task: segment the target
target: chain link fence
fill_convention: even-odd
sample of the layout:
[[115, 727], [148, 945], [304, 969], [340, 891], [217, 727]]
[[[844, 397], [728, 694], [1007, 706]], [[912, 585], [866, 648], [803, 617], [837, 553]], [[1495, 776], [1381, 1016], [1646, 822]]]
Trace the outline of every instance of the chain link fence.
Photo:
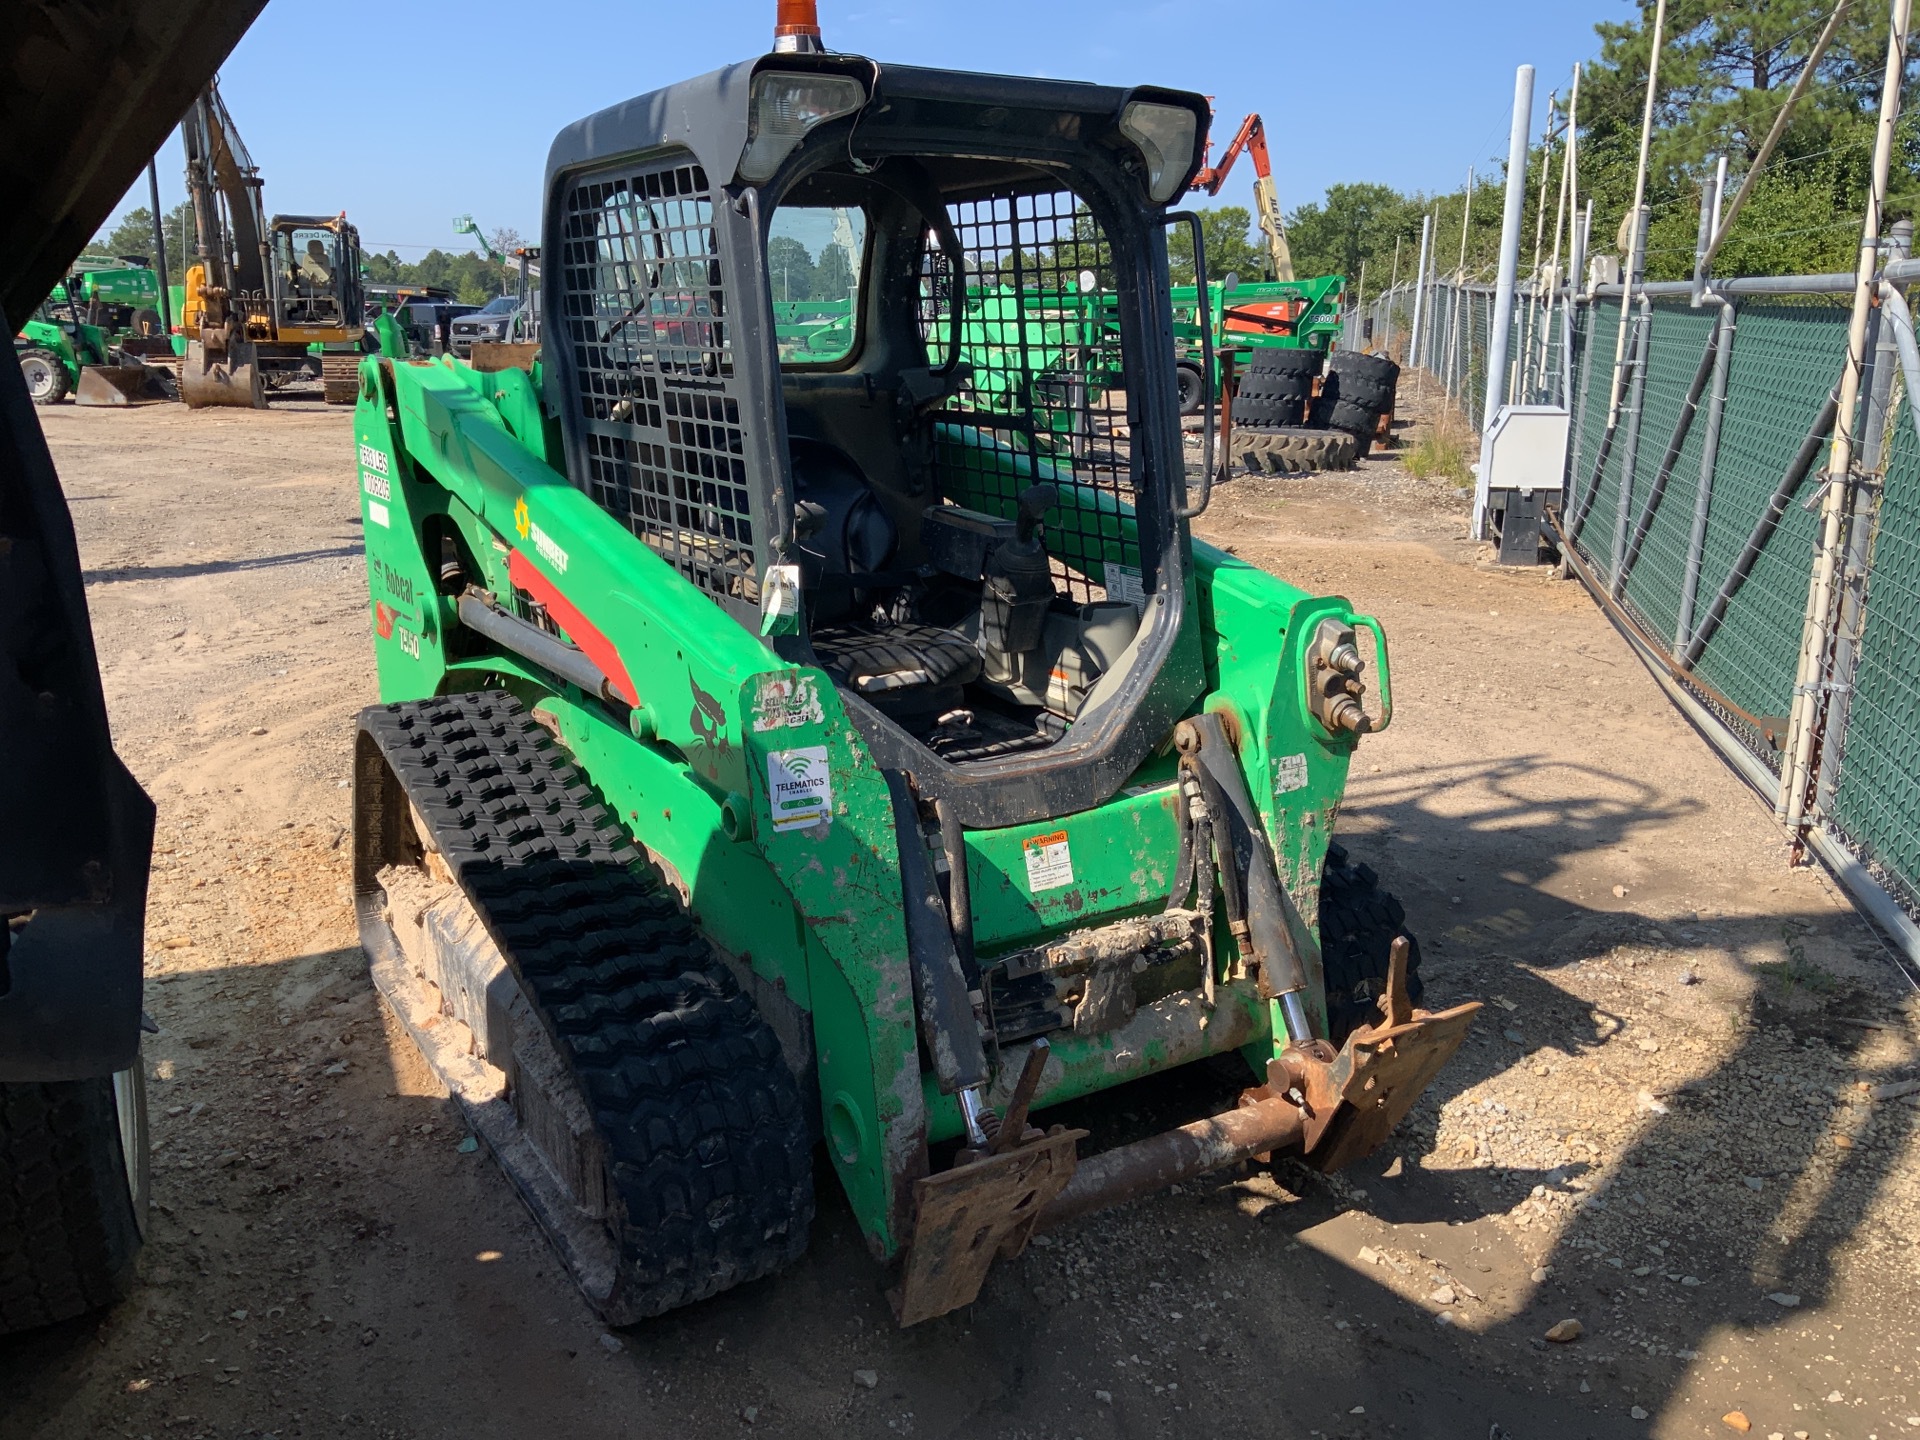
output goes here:
[[[1410, 281], [1366, 299], [1345, 314], [1341, 346], [1392, 354], [1400, 363], [1428, 370], [1477, 431], [1484, 414], [1495, 289], [1492, 285], [1451, 280], [1430, 280], [1419, 303], [1418, 354], [1414, 354], [1416, 288]], [[1521, 404], [1557, 404], [1564, 392], [1565, 375], [1563, 298], [1532, 294], [1523, 286], [1517, 295], [1508, 338], [1508, 358], [1498, 385], [1504, 401]]]
[[1920, 913], [1920, 693], [1913, 658], [1920, 648], [1920, 438], [1900, 350], [1913, 351], [1910, 323], [1889, 304], [1877, 312], [1854, 434], [1861, 440], [1839, 566], [1841, 605], [1831, 625], [1809, 627], [1809, 594], [1818, 557], [1822, 502], [1835, 479], [1825, 471], [1848, 335], [1852, 276], [1722, 282], [1705, 304], [1694, 304], [1685, 286], [1646, 286], [1628, 302], [1614, 286], [1573, 310], [1572, 434], [1560, 520], [1571, 563], [1641, 647], [1671, 690], [1756, 784], [1779, 803], [1803, 645], [1820, 653], [1811, 712], [1816, 760], [1808, 839], [1858, 892], [1862, 871], [1896, 902], [1878, 917], [1914, 950]]

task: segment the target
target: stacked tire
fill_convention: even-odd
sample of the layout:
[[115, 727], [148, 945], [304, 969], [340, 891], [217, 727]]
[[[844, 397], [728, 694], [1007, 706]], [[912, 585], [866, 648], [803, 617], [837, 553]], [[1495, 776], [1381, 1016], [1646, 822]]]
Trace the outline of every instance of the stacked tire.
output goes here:
[[1239, 380], [1233, 403], [1233, 419], [1236, 425], [1299, 427], [1313, 395], [1314, 382], [1321, 375], [1322, 353], [1306, 349], [1257, 349]]
[[1400, 368], [1389, 357], [1342, 350], [1332, 357], [1319, 394], [1310, 404], [1307, 423], [1312, 428], [1333, 430], [1347, 434], [1354, 438], [1357, 455], [1364, 457], [1370, 450], [1382, 417], [1392, 414]]
[[1346, 434], [1304, 425], [1322, 369], [1323, 353], [1309, 349], [1256, 349], [1239, 382], [1232, 406], [1232, 455], [1249, 472], [1278, 474], [1351, 469], [1358, 451]]

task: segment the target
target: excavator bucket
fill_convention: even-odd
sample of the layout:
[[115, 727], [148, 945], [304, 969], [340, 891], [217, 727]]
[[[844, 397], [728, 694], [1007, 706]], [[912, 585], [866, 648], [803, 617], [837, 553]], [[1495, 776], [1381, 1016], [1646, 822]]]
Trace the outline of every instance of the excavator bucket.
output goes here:
[[83, 366], [80, 370], [74, 397], [76, 405], [86, 407], [122, 407], [167, 401], [170, 397], [155, 372], [143, 364]]
[[209, 356], [202, 342], [190, 341], [179, 380], [181, 397], [190, 408], [217, 406], [266, 409], [266, 394], [262, 374], [256, 361], [253, 345], [242, 342], [231, 345], [223, 355]]

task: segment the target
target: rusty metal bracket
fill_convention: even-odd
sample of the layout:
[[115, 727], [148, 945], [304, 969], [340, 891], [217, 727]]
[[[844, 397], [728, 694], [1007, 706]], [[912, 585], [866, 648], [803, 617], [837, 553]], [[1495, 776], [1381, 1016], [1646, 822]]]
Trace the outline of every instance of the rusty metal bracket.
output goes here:
[[1299, 1096], [1304, 1119], [1303, 1147], [1307, 1163], [1324, 1172], [1336, 1171], [1374, 1151], [1384, 1141], [1463, 1042], [1481, 1002], [1471, 1002], [1437, 1013], [1414, 1009], [1407, 992], [1408, 947], [1404, 938], [1396, 938], [1391, 949], [1387, 992], [1381, 997], [1382, 1021], [1353, 1031], [1339, 1053], [1328, 1060], [1322, 1047], [1291, 1047], [1269, 1064], [1268, 1091]]
[[1024, 1249], [1043, 1210], [1068, 1183], [1075, 1169], [1078, 1143], [1089, 1132], [1056, 1128], [1037, 1140], [999, 1154], [962, 1151], [963, 1160], [950, 1170], [915, 1181], [915, 1222], [899, 1287], [890, 1294], [900, 1325], [909, 1326], [973, 1303], [996, 1257], [1017, 1255]]

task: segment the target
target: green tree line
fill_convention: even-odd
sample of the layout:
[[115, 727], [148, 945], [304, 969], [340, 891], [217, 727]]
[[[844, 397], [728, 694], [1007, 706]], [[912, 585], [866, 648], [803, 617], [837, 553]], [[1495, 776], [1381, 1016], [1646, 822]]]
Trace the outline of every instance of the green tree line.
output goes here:
[[[1721, 154], [1729, 160], [1729, 199], [1750, 167], [1830, 14], [1832, 0], [1670, 0], [1658, 78], [1647, 200], [1651, 213], [1646, 267], [1652, 280], [1690, 276], [1702, 199]], [[1855, 0], [1714, 265], [1726, 276], [1846, 271], [1852, 269], [1866, 198], [1889, 19], [1889, 0]], [[1444, 275], [1462, 265], [1471, 278], [1490, 279], [1496, 266], [1506, 167], [1495, 160], [1472, 189], [1431, 196], [1368, 183], [1342, 184], [1288, 215], [1289, 233], [1298, 273], [1356, 275], [1367, 264], [1369, 291], [1385, 288], [1397, 240], [1403, 281], [1413, 274], [1423, 214], [1435, 214], [1434, 267]], [[1583, 67], [1578, 114], [1579, 202], [1595, 202], [1590, 253], [1622, 253], [1623, 224], [1631, 202], [1650, 53], [1653, 0], [1644, 0], [1635, 19], [1597, 24], [1598, 53]], [[1548, 252], [1558, 210], [1569, 77], [1559, 82], [1553, 145], [1535, 144], [1529, 153], [1521, 261], [1523, 276], [1531, 265], [1545, 169], [1545, 233]], [[1920, 204], [1920, 115], [1901, 120], [1886, 219], [1911, 218]], [[1908, 62], [1902, 115], [1916, 99], [1917, 62]]]

